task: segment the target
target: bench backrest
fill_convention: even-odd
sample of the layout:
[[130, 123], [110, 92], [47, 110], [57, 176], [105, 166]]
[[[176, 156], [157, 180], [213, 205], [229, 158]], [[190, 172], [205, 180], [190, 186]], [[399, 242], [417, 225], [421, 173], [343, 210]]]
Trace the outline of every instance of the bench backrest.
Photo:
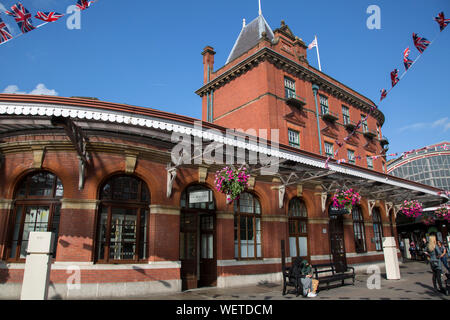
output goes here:
[[336, 274], [335, 273], [335, 267], [333, 263], [329, 263], [325, 264], [321, 264], [313, 265], [314, 271], [317, 279], [319, 275], [321, 273], [327, 273], [331, 272], [332, 275]]

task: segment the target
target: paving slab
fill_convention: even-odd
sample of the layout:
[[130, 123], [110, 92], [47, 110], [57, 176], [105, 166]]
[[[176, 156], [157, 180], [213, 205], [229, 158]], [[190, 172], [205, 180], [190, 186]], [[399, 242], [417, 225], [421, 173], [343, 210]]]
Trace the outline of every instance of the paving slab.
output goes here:
[[369, 289], [367, 283], [370, 275], [366, 274], [356, 274], [355, 286], [350, 279], [346, 280], [346, 285], [333, 288], [320, 290], [317, 297], [313, 298], [296, 297], [292, 291], [284, 296], [282, 294], [282, 283], [269, 283], [265, 282], [250, 286], [227, 288], [201, 288], [177, 293], [148, 295], [143, 297], [130, 297], [130, 299], [137, 300], [266, 300], [362, 300], [382, 300], [386, 301], [393, 300], [450, 300], [450, 297], [435, 291], [432, 282], [432, 275], [430, 266], [423, 262], [413, 261], [406, 261], [400, 268], [401, 276], [401, 280], [387, 280], [385, 274], [381, 273], [381, 278], [380, 289]]

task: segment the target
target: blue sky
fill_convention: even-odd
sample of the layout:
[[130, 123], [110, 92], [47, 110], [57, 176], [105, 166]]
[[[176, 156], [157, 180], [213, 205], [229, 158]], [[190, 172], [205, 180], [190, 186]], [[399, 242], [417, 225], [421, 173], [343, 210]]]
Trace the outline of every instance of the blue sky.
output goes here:
[[[258, 0], [197, 1], [133, 1], [99, 0], [92, 7], [82, 13], [80, 30], [68, 30], [65, 18], [24, 35], [0, 47], [0, 92], [9, 91], [32, 93], [45, 92], [62, 96], [88, 96], [107, 101], [154, 108], [197, 118], [201, 118], [201, 99], [193, 92], [203, 85], [202, 49], [208, 44], [216, 50], [215, 69], [223, 66], [241, 29], [243, 17], [249, 22], [258, 15]], [[402, 52], [409, 45], [413, 60], [418, 54], [412, 43], [412, 31], [431, 40], [440, 35], [403, 79], [379, 106], [386, 118], [382, 133], [391, 140], [389, 153], [405, 151], [450, 139], [450, 26], [440, 34], [438, 26], [432, 19], [442, 10], [450, 18], [450, 0], [387, 0], [383, 1], [348, 0], [342, 1], [262, 0], [263, 15], [273, 30], [280, 26], [280, 21], [284, 20], [295, 34], [309, 44], [317, 33], [323, 71], [378, 103], [380, 88], [390, 89], [389, 73], [396, 67], [403, 73]], [[21, 0], [22, 4], [34, 14], [38, 10], [64, 12], [76, 0]], [[381, 10], [381, 30], [369, 30], [365, 23], [370, 16], [366, 11], [370, 5], [378, 5]], [[19, 29], [12, 18], [0, 13], [1, 17], [12, 29], [13, 34], [19, 34]], [[310, 50], [307, 57], [311, 65], [318, 67], [315, 50]], [[15, 0], [0, 0], [0, 8], [13, 5]], [[40, 21], [33, 19], [35, 26]]]

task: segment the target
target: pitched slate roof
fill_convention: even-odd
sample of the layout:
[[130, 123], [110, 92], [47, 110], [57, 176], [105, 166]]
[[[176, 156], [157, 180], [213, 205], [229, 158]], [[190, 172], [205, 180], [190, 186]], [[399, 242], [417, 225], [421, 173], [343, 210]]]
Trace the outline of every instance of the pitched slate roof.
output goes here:
[[238, 38], [235, 43], [231, 52], [226, 62], [226, 64], [237, 58], [250, 49], [255, 46], [262, 37], [262, 33], [266, 31], [267, 37], [273, 41], [274, 35], [272, 30], [261, 13], [259, 16], [247, 25], [243, 26]]

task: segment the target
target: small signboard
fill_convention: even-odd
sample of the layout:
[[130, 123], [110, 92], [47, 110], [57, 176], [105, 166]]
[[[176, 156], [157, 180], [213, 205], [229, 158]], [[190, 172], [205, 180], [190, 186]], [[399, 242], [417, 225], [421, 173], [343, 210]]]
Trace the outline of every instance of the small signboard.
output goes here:
[[209, 190], [203, 191], [204, 190], [200, 191], [194, 191], [189, 193], [189, 202], [190, 204], [201, 203], [207, 203], [211, 202], [211, 193]]
[[349, 214], [348, 210], [346, 209], [342, 209], [336, 208], [332, 206], [331, 206], [329, 210], [329, 214], [332, 215], [342, 215]]

